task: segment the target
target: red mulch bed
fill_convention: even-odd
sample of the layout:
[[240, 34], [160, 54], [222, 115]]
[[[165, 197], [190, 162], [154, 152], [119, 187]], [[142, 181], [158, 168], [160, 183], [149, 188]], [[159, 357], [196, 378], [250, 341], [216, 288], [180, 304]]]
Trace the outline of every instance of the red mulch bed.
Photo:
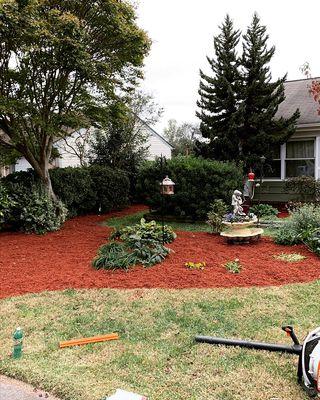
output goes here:
[[[91, 262], [99, 246], [105, 242], [112, 229], [98, 224], [107, 218], [136, 212], [146, 208], [142, 206], [134, 206], [120, 212], [114, 212], [106, 216], [90, 216], [78, 217], [68, 221], [60, 231], [41, 236], [18, 233], [0, 233], [0, 271], [1, 275], [0, 298], [32, 292], [39, 292], [45, 290], [58, 290], [68, 288], [153, 288], [194, 288], [281, 285], [287, 283], [312, 281], [320, 278], [320, 259], [310, 252], [303, 246], [288, 247], [275, 245], [271, 239], [264, 238], [258, 243], [250, 245], [228, 245], [220, 237], [201, 232], [178, 232], [178, 238], [169, 246], [174, 252], [162, 263], [151, 268], [136, 267], [128, 272], [120, 271], [97, 271], [92, 268]], [[283, 252], [299, 252], [308, 258], [298, 263], [291, 263], [275, 260], [272, 256]], [[221, 264], [239, 257], [244, 270], [239, 274], [231, 274]], [[187, 270], [183, 264], [188, 261], [205, 261], [207, 265], [206, 270], [198, 271]]]

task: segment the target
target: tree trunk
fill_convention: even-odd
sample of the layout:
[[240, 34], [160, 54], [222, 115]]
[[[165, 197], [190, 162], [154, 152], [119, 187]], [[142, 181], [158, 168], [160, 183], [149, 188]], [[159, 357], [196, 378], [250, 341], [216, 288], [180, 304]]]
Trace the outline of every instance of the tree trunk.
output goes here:
[[41, 166], [41, 170], [42, 172], [40, 177], [43, 184], [50, 198], [55, 202], [57, 201], [57, 198], [53, 190], [50, 176], [49, 172], [48, 163], [47, 161], [44, 166]]
[[49, 171], [49, 158], [48, 156], [44, 156], [40, 162], [30, 153], [27, 151], [24, 155], [26, 159], [31, 165], [34, 169], [36, 173], [41, 180], [42, 183], [50, 198], [55, 202], [57, 201], [57, 198], [53, 190], [50, 176]]

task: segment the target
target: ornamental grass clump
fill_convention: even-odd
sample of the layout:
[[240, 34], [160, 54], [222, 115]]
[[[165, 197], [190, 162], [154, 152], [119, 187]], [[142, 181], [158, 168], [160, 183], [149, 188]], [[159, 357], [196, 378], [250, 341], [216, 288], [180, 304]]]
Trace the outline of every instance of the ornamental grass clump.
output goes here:
[[298, 262], [303, 260], [307, 258], [306, 257], [298, 253], [280, 253], [282, 254], [273, 255], [273, 259], [274, 258], [278, 260], [288, 262]]
[[[109, 269], [107, 270], [123, 269], [127, 270], [132, 266], [140, 264], [146, 267], [152, 266], [161, 262], [169, 255], [170, 250], [162, 244], [162, 227], [153, 221], [146, 223], [144, 219], [141, 219], [140, 224], [126, 227], [116, 231], [110, 237], [111, 241], [105, 245], [101, 246], [92, 264], [97, 269]], [[166, 243], [172, 242], [176, 236], [171, 227], [166, 226], [164, 239]]]

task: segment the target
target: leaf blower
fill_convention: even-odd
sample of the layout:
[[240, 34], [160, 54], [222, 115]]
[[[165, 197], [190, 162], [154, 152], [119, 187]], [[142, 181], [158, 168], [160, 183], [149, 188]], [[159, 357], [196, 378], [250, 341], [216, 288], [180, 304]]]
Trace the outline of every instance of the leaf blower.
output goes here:
[[298, 369], [298, 381], [306, 391], [310, 397], [316, 397], [320, 392], [320, 326], [308, 334], [302, 345], [296, 336], [292, 326], [284, 326], [282, 328], [293, 341], [293, 346], [250, 341], [226, 339], [218, 337], [202, 336], [196, 336], [194, 341], [201, 343], [206, 343], [218, 345], [235, 346], [259, 350], [263, 350], [275, 352], [282, 352], [291, 354], [295, 354], [299, 356]]

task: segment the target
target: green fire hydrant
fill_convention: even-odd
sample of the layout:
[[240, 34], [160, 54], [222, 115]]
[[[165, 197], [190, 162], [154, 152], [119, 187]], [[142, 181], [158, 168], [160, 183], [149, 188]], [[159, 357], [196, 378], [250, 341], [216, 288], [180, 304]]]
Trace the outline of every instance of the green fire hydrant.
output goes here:
[[14, 343], [13, 348], [13, 353], [12, 355], [14, 359], [16, 359], [21, 358], [22, 354], [23, 336], [23, 332], [21, 328], [19, 326], [15, 331], [13, 335], [13, 339]]

